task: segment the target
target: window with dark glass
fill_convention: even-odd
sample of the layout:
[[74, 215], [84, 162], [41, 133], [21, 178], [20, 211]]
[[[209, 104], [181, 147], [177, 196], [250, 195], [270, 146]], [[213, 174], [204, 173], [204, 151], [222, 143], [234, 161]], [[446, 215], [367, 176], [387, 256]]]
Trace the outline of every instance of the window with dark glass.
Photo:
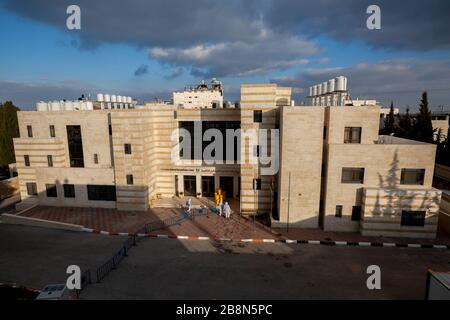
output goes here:
[[256, 157], [260, 157], [260, 147], [261, 146], [257, 145], [255, 146], [254, 147], [254, 156]]
[[132, 150], [131, 152], [131, 144], [124, 144], [124, 150], [125, 154], [131, 154]]
[[112, 135], [112, 125], [110, 124], [108, 125], [109, 135]]
[[400, 183], [402, 184], [409, 185], [423, 185], [424, 183], [425, 169], [401, 169], [401, 179]]
[[46, 193], [47, 197], [57, 197], [57, 192], [56, 185], [54, 184], [46, 184]]
[[344, 143], [361, 143], [361, 134], [362, 128], [360, 127], [345, 127], [344, 139]]
[[335, 216], [336, 217], [340, 217], [338, 218], [342, 217], [342, 213], [343, 207], [342, 205], [336, 205]]
[[55, 129], [54, 125], [50, 125], [49, 128], [50, 133], [50, 137], [54, 138], [55, 136]]
[[68, 145], [70, 162], [70, 167], [84, 167], [84, 161], [83, 148], [81, 131], [81, 127], [78, 125], [68, 125], [67, 128]]
[[133, 183], [133, 175], [131, 174], [127, 174], [126, 177], [127, 183], [128, 185], [132, 185]]
[[404, 210], [402, 211], [401, 220], [401, 225], [404, 226], [424, 226], [425, 224], [425, 218], [426, 212], [424, 211], [410, 211]]
[[356, 183], [360, 184], [364, 183], [364, 173], [365, 169], [363, 168], [342, 168], [342, 172], [341, 181], [343, 183]]
[[52, 155], [47, 155], [48, 166], [51, 167], [53, 167], [53, 159]]
[[94, 154], [94, 163], [97, 164], [98, 164], [98, 154]]
[[257, 178], [256, 178], [254, 179], [253, 180], [253, 189], [256, 190], [261, 190], [262, 182], [261, 184], [261, 179]]
[[88, 200], [107, 201], [116, 201], [116, 189], [114, 185], [113, 186], [109, 185], [87, 185], [88, 196]]
[[33, 135], [32, 126], [30, 125], [27, 126], [27, 131], [28, 137], [33, 137]]
[[74, 184], [64, 184], [63, 187], [64, 193], [64, 197], [69, 198], [75, 198], [75, 191]]
[[327, 134], [327, 128], [325, 125], [323, 128], [323, 138], [325, 141]]
[[37, 187], [36, 183], [31, 182], [27, 182], [26, 185], [27, 190], [27, 194], [31, 196], [36, 196], [37, 194]]
[[262, 110], [254, 110], [253, 114], [253, 118], [255, 123], [262, 123]]
[[352, 209], [352, 213], [351, 220], [354, 221], [360, 221], [361, 219], [361, 206], [353, 206]]
[[30, 166], [30, 162], [29, 155], [24, 155], [24, 158], [25, 166], [29, 167]]

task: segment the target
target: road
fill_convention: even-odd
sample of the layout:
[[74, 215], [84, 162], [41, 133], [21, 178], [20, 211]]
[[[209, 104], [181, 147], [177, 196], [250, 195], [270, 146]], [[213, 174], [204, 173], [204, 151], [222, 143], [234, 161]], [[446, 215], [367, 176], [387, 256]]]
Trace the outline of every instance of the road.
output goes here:
[[[280, 244], [264, 243], [260, 244], [162, 239], [143, 239], [121, 264], [118, 269], [112, 272], [102, 283], [89, 286], [82, 294], [81, 299], [423, 299], [425, 292], [426, 270], [430, 268], [441, 271], [450, 271], [450, 250], [376, 247], [337, 247], [318, 245]], [[368, 290], [366, 284], [367, 277], [366, 270], [372, 263], [381, 267], [381, 290]]]
[[100, 264], [109, 259], [120, 246], [124, 238], [61, 230], [6, 224], [0, 223], [0, 282], [17, 284], [32, 288], [41, 289], [47, 284], [64, 283], [67, 276], [65, 272], [68, 265], [74, 264], [80, 266], [82, 271], [88, 268], [95, 268]]
[[[423, 299], [425, 292], [426, 270], [450, 271], [450, 250], [435, 249], [372, 247], [348, 247], [300, 244], [223, 242], [192, 240], [158, 239], [144, 238], [129, 252], [129, 256], [99, 284], [91, 284], [81, 294], [81, 299]], [[69, 264], [78, 264], [83, 270], [89, 268], [94, 269], [113, 255], [124, 241], [123, 237], [102, 235], [14, 225], [0, 224], [0, 282], [14, 283], [34, 288], [41, 288], [48, 283], [64, 283], [66, 278], [65, 271]], [[381, 290], [368, 290], [366, 286], [366, 268], [374, 264], [381, 267]]]

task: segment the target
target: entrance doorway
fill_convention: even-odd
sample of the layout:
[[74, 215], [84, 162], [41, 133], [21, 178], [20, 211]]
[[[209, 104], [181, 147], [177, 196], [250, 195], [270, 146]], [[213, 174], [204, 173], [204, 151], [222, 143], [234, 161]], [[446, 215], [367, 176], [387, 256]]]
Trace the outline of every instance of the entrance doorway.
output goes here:
[[196, 176], [185, 176], [183, 177], [184, 181], [184, 195], [187, 196], [195, 196], [197, 195], [196, 184]]
[[222, 190], [225, 191], [226, 195], [226, 197], [231, 199], [232, 198], [234, 197], [233, 186], [233, 177], [231, 176], [221, 176], [219, 180], [219, 185]]
[[202, 196], [207, 197], [214, 197], [214, 192], [215, 192], [214, 188], [215, 184], [214, 176], [203, 176], [201, 177], [202, 181]]

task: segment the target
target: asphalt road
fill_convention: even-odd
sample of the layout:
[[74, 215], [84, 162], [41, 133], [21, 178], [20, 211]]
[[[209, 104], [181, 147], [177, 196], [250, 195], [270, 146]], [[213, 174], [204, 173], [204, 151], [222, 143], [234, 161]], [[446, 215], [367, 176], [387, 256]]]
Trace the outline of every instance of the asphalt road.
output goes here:
[[[281, 244], [219, 243], [214, 242], [165, 239], [144, 239], [130, 252], [130, 256], [123, 260], [118, 269], [114, 271], [101, 283], [88, 286], [81, 295], [81, 299], [423, 299], [425, 294], [426, 272], [428, 268], [439, 271], [450, 271], [450, 250], [429, 249], [374, 247], [337, 247], [318, 245]], [[367, 276], [366, 271], [367, 267], [374, 264], [381, 268], [381, 290], [368, 290], [366, 284]]]
[[[81, 293], [81, 299], [423, 299], [425, 292], [426, 270], [450, 271], [450, 250], [430, 249], [375, 247], [340, 247], [317, 245], [223, 242], [144, 238], [129, 252], [129, 256], [99, 284], [91, 284]], [[15, 225], [0, 224], [0, 282], [14, 283], [38, 289], [50, 283], [64, 283], [66, 278], [65, 270], [69, 264], [77, 264], [84, 270], [88, 268], [94, 269], [113, 255], [124, 241], [124, 237], [110, 236]], [[381, 290], [368, 290], [366, 286], [366, 268], [374, 264], [381, 267]]]
[[119, 249], [125, 238], [108, 236], [77, 232], [7, 224], [0, 223], [0, 282], [13, 283], [31, 288], [42, 289], [46, 284], [65, 283], [67, 277], [65, 273], [68, 265], [74, 264], [80, 266], [82, 271], [88, 268], [95, 268], [108, 259]]

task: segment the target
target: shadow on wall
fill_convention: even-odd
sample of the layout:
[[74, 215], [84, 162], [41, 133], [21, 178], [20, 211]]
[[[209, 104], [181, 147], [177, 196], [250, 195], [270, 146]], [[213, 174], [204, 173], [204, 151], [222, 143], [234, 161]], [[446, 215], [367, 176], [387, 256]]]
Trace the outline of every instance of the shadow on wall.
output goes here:
[[[434, 202], [439, 204], [440, 200], [439, 196], [434, 195], [427, 201], [430, 196], [430, 192], [427, 190], [425, 192], [416, 192], [413, 190], [407, 190], [407, 197], [405, 197], [405, 189], [401, 189], [399, 185], [400, 178], [398, 174], [399, 169], [398, 150], [396, 150], [386, 179], [379, 173], [378, 174], [379, 181], [378, 185], [380, 189], [384, 189], [386, 191], [388, 200], [385, 208], [373, 213], [374, 216], [391, 216], [394, 214], [393, 210], [397, 207], [412, 209], [412, 205], [416, 196], [421, 196], [422, 198], [421, 208], [426, 208], [430, 203]], [[374, 207], [380, 208], [380, 192], [378, 190]]]

